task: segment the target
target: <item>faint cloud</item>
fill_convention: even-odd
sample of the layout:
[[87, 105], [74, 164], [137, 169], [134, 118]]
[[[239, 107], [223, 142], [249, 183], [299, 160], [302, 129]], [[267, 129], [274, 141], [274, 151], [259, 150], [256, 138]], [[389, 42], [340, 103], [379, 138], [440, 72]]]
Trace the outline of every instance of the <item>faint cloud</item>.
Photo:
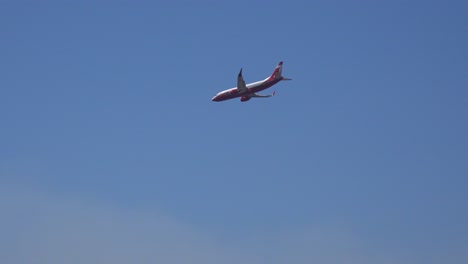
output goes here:
[[219, 241], [211, 234], [200, 232], [194, 227], [151, 209], [139, 210], [124, 208], [83, 198], [56, 196], [33, 188], [27, 189], [9, 184], [2, 184], [0, 188], [0, 210], [2, 217], [0, 221], [0, 263], [22, 264], [103, 263], [201, 263], [205, 264], [216, 263], [380, 263], [403, 263], [388, 259], [384, 254], [378, 254], [369, 246], [352, 234], [333, 228], [325, 229], [305, 230], [294, 232], [274, 232], [270, 234], [246, 234], [244, 241], [226, 244], [229, 238]]
[[49, 264], [60, 263], [240, 263], [251, 262], [252, 258], [246, 257], [224, 248], [214, 239], [194, 231], [192, 227], [180, 223], [161, 214], [147, 211], [131, 211], [89, 201], [80, 201], [49, 195], [45, 193], [20, 190], [3, 186], [0, 190], [0, 208], [2, 216], [0, 223], [0, 230], [2, 234], [0, 238], [0, 263], [45, 263]]

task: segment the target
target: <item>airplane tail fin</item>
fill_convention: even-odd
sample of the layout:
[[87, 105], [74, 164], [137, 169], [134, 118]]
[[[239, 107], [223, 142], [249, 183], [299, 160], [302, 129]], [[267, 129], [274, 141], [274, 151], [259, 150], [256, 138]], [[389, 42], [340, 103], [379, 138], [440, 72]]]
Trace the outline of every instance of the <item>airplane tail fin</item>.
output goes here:
[[274, 70], [270, 77], [270, 79], [276, 79], [287, 80], [291, 80], [293, 79], [283, 77], [282, 75], [282, 71], [283, 61], [280, 61]]

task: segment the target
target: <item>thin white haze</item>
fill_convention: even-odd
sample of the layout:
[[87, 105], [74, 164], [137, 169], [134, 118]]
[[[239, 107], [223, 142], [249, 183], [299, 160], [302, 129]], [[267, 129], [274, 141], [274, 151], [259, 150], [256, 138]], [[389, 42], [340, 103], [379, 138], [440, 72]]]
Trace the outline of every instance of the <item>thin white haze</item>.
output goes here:
[[216, 234], [199, 231], [194, 227], [158, 212], [151, 208], [136, 210], [81, 197], [70, 197], [66, 195], [53, 195], [35, 188], [22, 188], [17, 185], [0, 184], [0, 211], [2, 216], [0, 222], [0, 264], [74, 264], [111, 263], [115, 264], [126, 263], [197, 263], [204, 264], [237, 263], [337, 263], [357, 264], [376, 263], [403, 263], [388, 255], [383, 254], [351, 234], [332, 228], [320, 228], [298, 232], [279, 231], [272, 234], [264, 234], [246, 233], [244, 242], [237, 238], [234, 242], [227, 238], [217, 239]]

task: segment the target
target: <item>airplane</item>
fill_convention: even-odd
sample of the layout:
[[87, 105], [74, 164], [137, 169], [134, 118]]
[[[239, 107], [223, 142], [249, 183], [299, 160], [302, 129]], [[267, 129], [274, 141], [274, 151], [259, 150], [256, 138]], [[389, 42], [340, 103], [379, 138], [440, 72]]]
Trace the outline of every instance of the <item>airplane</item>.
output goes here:
[[217, 102], [223, 101], [240, 97], [240, 101], [243, 102], [249, 101], [252, 98], [265, 98], [275, 96], [275, 91], [271, 94], [267, 95], [260, 95], [256, 93], [258, 92], [267, 89], [279, 82], [285, 80], [291, 80], [293, 79], [282, 77], [282, 69], [283, 61], [280, 61], [276, 67], [271, 75], [267, 78], [263, 80], [252, 83], [246, 84], [243, 78], [242, 73], [242, 67], [240, 70], [237, 80], [237, 87], [231, 88], [220, 92], [214, 96], [211, 100]]

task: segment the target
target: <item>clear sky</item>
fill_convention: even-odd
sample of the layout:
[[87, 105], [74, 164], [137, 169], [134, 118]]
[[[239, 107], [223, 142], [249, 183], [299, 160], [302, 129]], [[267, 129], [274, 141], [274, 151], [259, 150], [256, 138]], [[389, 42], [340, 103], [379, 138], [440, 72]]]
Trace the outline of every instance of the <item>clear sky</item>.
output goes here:
[[[457, 1], [71, 1], [6, 1], [0, 1], [0, 263], [58, 263], [453, 263], [468, 263], [468, 1]], [[219, 91], [236, 86], [237, 73], [242, 66], [246, 83], [266, 78], [280, 60], [284, 61], [283, 75], [294, 80], [280, 83], [263, 93], [277, 92], [275, 97], [242, 103], [237, 99], [220, 103], [209, 101]]]

